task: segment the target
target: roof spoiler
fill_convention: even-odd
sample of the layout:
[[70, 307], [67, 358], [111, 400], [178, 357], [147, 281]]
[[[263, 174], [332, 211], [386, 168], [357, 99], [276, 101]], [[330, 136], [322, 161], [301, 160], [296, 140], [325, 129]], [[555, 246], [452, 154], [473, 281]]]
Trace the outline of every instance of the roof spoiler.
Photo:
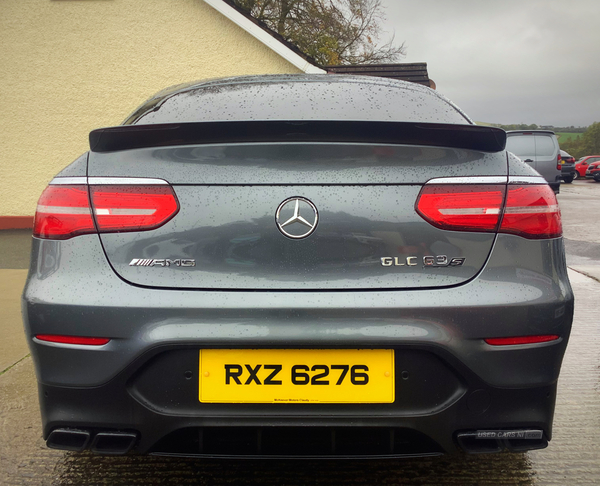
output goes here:
[[506, 143], [506, 132], [499, 128], [471, 125], [465, 125], [374, 121], [224, 121], [169, 124], [137, 125], [119, 126], [94, 130], [89, 134], [90, 147], [93, 152], [111, 152], [131, 149], [185, 145], [233, 143], [272, 142], [331, 142], [354, 143], [403, 144], [467, 149], [488, 152], [498, 152], [504, 150]]

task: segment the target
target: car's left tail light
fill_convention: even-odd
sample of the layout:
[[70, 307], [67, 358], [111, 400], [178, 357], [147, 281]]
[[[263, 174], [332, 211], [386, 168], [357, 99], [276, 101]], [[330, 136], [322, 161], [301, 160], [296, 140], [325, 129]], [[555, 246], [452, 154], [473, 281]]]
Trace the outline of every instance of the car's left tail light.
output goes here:
[[79, 235], [96, 232], [89, 202], [88, 185], [49, 185], [42, 194], [38, 202], [34, 222], [33, 235], [39, 238], [50, 239], [67, 239]]
[[144, 231], [158, 228], [174, 217], [179, 209], [178, 201], [172, 188], [167, 185], [153, 186], [131, 185], [100, 185], [96, 186], [78, 185], [50, 185], [44, 191], [38, 203], [35, 217], [33, 235], [39, 238], [50, 239], [66, 239], [83, 234], [113, 232]]

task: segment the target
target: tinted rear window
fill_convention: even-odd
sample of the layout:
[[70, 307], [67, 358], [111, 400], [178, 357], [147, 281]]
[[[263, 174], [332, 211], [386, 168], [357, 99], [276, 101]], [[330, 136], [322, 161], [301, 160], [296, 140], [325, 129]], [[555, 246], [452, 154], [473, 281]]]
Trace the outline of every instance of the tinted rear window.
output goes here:
[[138, 108], [123, 124], [146, 124], [213, 121], [294, 120], [335, 120], [421, 122], [455, 124], [470, 124], [469, 120], [451, 103], [433, 90], [414, 83], [336, 75], [306, 76], [252, 77], [203, 83], [153, 98]]
[[515, 135], [507, 137], [506, 149], [516, 155], [520, 157], [531, 157], [535, 156], [535, 140], [533, 135]]

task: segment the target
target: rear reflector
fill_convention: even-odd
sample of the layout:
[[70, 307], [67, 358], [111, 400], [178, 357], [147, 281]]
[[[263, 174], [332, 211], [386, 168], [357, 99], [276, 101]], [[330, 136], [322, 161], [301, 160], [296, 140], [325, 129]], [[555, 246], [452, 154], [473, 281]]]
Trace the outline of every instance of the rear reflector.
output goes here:
[[111, 340], [107, 338], [87, 337], [69, 336], [57, 335], [36, 335], [35, 338], [41, 341], [66, 344], [99, 346], [107, 344]]
[[519, 337], [497, 338], [492, 338], [484, 339], [487, 344], [496, 346], [507, 345], [516, 345], [527, 344], [540, 343], [554, 341], [559, 339], [559, 335], [537, 335], [535, 336], [523, 336]]
[[559, 208], [554, 191], [546, 184], [535, 185], [459, 184], [430, 184], [423, 187], [418, 198], [415, 209], [424, 219], [434, 226], [445, 230], [511, 233], [527, 238], [534, 239], [554, 238], [563, 235]]
[[38, 203], [34, 224], [33, 235], [39, 238], [50, 239], [66, 239], [79, 235], [100, 232], [146, 231], [160, 227], [174, 217], [180, 208], [175, 194], [170, 186], [136, 185], [105, 185], [99, 186], [73, 185], [50, 185], [44, 191]]

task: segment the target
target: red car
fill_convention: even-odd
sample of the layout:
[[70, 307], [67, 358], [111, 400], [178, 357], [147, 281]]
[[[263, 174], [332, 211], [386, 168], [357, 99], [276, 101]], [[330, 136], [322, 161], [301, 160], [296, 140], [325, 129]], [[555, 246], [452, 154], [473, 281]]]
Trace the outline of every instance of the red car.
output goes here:
[[600, 182], [600, 161], [598, 162], [594, 162], [588, 165], [588, 168], [586, 174], [586, 178], [589, 179], [593, 178], [596, 182]]
[[574, 178], [580, 178], [578, 177], [585, 178], [586, 176], [586, 172], [590, 164], [596, 162], [600, 162], [600, 155], [594, 155], [588, 156], [583, 157], [576, 162], [575, 169], [576, 173]]

